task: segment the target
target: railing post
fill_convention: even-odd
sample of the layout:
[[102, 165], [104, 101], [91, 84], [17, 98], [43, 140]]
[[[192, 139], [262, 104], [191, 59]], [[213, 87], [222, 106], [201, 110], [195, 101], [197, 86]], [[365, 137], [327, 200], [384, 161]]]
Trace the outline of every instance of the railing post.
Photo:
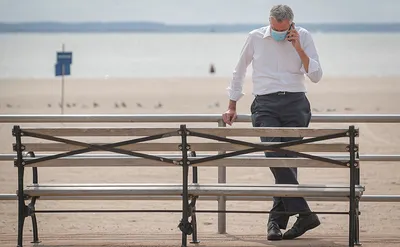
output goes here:
[[356, 232], [355, 234], [356, 226], [356, 202], [355, 187], [357, 178], [356, 175], [356, 169], [359, 169], [355, 166], [357, 165], [356, 160], [356, 151], [357, 153], [355, 141], [356, 134], [357, 134], [354, 126], [350, 126], [349, 128], [350, 154], [350, 189], [350, 198], [349, 221], [349, 247], [354, 247], [355, 245], [355, 240]]
[[[226, 213], [218, 213], [218, 234], [222, 234], [226, 233]], [[218, 183], [226, 183], [226, 167], [222, 166], [218, 166]], [[225, 211], [226, 209], [226, 197], [224, 196], [219, 196], [218, 199], [218, 211]], [[219, 120], [218, 121], [218, 127], [226, 127], [226, 126], [225, 122], [221, 119]], [[226, 152], [224, 151], [219, 151], [218, 154], [222, 154]]]
[[191, 235], [193, 230], [191, 225], [188, 221], [189, 215], [189, 206], [188, 183], [188, 176], [189, 164], [187, 152], [187, 130], [186, 125], [181, 125], [180, 128], [179, 133], [181, 137], [182, 147], [182, 157], [181, 164], [183, 168], [183, 175], [182, 179], [183, 183], [182, 185], [183, 189], [182, 194], [182, 218], [181, 223], [178, 225], [182, 232], [182, 243], [181, 247], [187, 247], [187, 235]]
[[[33, 241], [30, 243], [40, 243], [38, 235], [38, 227], [37, 220], [35, 212], [35, 205], [37, 198], [38, 197], [34, 197], [31, 199], [31, 203], [27, 206], [31, 209], [30, 215], [32, 220], [33, 236]], [[33, 181], [32, 179], [33, 184], [37, 185], [38, 183], [38, 168], [36, 167], [32, 167], [32, 169]], [[26, 156], [32, 157], [35, 157], [35, 153], [31, 151], [26, 154]]]
[[12, 134], [16, 139], [16, 143], [15, 150], [17, 154], [17, 159], [15, 164], [18, 168], [18, 193], [17, 191], [18, 199], [18, 228], [17, 247], [23, 247], [23, 233], [24, 223], [26, 215], [26, 208], [24, 194], [24, 167], [25, 163], [23, 159], [23, 153], [22, 142], [21, 138], [22, 134], [20, 126], [14, 126], [13, 129]]
[[[193, 229], [192, 240], [190, 243], [195, 244], [197, 244], [201, 242], [198, 240], [197, 229], [197, 222], [196, 209], [196, 205], [197, 197], [193, 197], [192, 196], [190, 205], [191, 215], [191, 224]], [[198, 182], [198, 167], [196, 166], [192, 166], [192, 172], [193, 172], [192, 176], [193, 176], [192, 180], [193, 184], [197, 184]], [[190, 153], [190, 157], [196, 157], [196, 153], [195, 151], [191, 151]]]
[[[355, 246], [360, 246], [362, 245], [360, 242], [360, 224], [359, 220], [360, 216], [360, 209], [359, 205], [360, 199], [359, 197], [356, 198], [355, 213], [356, 211], [355, 216]], [[355, 185], [360, 185], [360, 166], [359, 162], [361, 161], [358, 161], [355, 173]], [[359, 160], [360, 159], [359, 154], [359, 149], [358, 145], [355, 144], [355, 153], [356, 157], [355, 158]], [[359, 136], [359, 130], [356, 130], [356, 136]]]

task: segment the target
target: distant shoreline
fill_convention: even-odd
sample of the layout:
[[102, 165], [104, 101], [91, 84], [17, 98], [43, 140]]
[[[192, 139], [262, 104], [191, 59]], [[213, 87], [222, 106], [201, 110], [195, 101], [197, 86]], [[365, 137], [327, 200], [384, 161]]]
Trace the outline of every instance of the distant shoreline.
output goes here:
[[[48, 22], [25, 22], [20, 23], [0, 23], [0, 33], [239, 33], [248, 32], [252, 30], [266, 25], [265, 23], [255, 24], [215, 24], [193, 25], [175, 25], [153, 22], [94, 22], [72, 23]], [[320, 32], [327, 33], [331, 32], [338, 33], [360, 33], [371, 32], [375, 33], [396, 32], [400, 32], [400, 23], [314, 23], [297, 23], [297, 25], [305, 28], [311, 32]]]

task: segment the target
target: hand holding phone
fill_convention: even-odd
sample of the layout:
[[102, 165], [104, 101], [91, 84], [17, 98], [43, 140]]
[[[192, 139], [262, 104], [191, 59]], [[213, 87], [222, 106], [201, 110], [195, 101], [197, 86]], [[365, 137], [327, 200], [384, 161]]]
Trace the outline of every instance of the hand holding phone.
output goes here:
[[295, 23], [292, 23], [289, 28], [286, 39], [287, 40], [290, 42], [297, 51], [301, 51], [302, 49], [300, 43], [300, 36], [296, 29], [295, 28]]

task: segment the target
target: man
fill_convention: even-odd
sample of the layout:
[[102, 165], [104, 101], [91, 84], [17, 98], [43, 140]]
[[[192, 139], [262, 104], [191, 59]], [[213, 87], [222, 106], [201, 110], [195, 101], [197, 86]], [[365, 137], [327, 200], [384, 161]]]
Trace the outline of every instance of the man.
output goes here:
[[[318, 55], [311, 36], [309, 32], [303, 28], [297, 27], [293, 24], [294, 14], [290, 7], [286, 5], [276, 5], [270, 9], [270, 25], [250, 32], [241, 53], [239, 61], [233, 74], [233, 78], [228, 89], [230, 99], [228, 109], [223, 115], [223, 120], [231, 126], [237, 116], [236, 109], [236, 103], [243, 95], [242, 88], [247, 68], [252, 62], [253, 72], [253, 94], [255, 98], [251, 106], [252, 120], [253, 127], [308, 127], [311, 116], [310, 104], [305, 94], [306, 90], [304, 74], [313, 82], [317, 83], [323, 77]], [[310, 209], [304, 198], [275, 198], [267, 226], [267, 240], [293, 239], [318, 226], [320, 222], [316, 214], [312, 214]], [[297, 184], [297, 168], [271, 168], [276, 184]], [[289, 214], [276, 214], [272, 212], [301, 212], [297, 220], [291, 229], [282, 234], [280, 229], [286, 229], [289, 218]], [[281, 138], [261, 137], [262, 142], [282, 142], [294, 140], [299, 138]], [[266, 157], [279, 156], [275, 153], [265, 153]]]

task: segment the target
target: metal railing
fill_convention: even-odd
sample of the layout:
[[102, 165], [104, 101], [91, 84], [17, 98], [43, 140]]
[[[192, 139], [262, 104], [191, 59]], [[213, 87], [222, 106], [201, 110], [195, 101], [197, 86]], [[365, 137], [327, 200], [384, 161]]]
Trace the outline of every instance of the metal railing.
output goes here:
[[[11, 114], [7, 115], [0, 115], [0, 123], [85, 123], [119, 123], [142, 122], [216, 122], [222, 121], [221, 114], [114, 114], [110, 115], [102, 114], [80, 115], [33, 114], [35, 115], [25, 114]], [[314, 114], [311, 119], [311, 122], [318, 123], [400, 123], [400, 114]], [[236, 122], [251, 122], [251, 114], [244, 114], [242, 115], [238, 115]]]
[[[0, 115], [0, 124], [10, 123], [14, 124], [23, 123], [138, 123], [142, 122], [157, 123], [187, 123], [191, 122], [206, 123], [218, 123], [218, 127], [226, 127], [225, 123], [222, 121], [221, 114], [115, 114], [109, 115], [103, 114], [81, 115], [62, 115], [40, 114], [31, 115], [29, 114], [12, 114], [8, 115]], [[314, 114], [311, 119], [311, 123], [379, 123], [383, 124], [392, 123], [400, 123], [400, 114]], [[381, 161], [385, 162], [396, 161], [400, 161], [400, 155], [396, 154], [360, 154], [360, 161]], [[400, 195], [363, 195], [360, 201], [371, 202], [400, 202]], [[226, 216], [223, 212], [218, 215], [218, 233], [226, 233]], [[218, 167], [218, 183], [226, 183], [226, 167]], [[226, 209], [226, 200], [235, 200], [234, 198], [218, 197], [218, 210], [222, 211]], [[237, 117], [236, 122], [246, 123], [251, 121], [251, 114], [244, 114]], [[13, 160], [16, 156], [8, 154], [0, 154], [0, 161], [9, 160]], [[0, 200], [15, 200], [16, 196], [9, 194], [1, 194]], [[252, 197], [247, 200], [254, 200], [258, 198]]]

